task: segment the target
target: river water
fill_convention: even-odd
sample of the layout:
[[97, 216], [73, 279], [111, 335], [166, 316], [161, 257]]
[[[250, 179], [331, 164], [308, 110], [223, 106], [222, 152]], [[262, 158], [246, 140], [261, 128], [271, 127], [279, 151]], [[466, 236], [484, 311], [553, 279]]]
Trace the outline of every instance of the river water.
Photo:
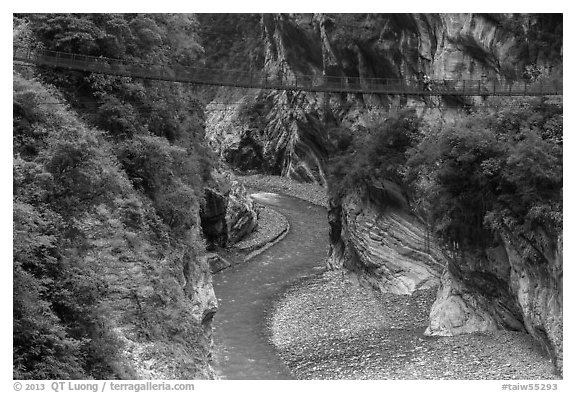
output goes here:
[[268, 193], [252, 194], [252, 198], [275, 209], [289, 220], [290, 230], [284, 239], [249, 261], [224, 270], [214, 276], [214, 288], [220, 306], [214, 318], [215, 368], [220, 378], [233, 380], [246, 379], [293, 379], [288, 369], [283, 363], [268, 340], [265, 328], [266, 313], [270, 311], [273, 300], [282, 294], [288, 286], [304, 278], [322, 271], [328, 250], [328, 227], [325, 209], [299, 199]]

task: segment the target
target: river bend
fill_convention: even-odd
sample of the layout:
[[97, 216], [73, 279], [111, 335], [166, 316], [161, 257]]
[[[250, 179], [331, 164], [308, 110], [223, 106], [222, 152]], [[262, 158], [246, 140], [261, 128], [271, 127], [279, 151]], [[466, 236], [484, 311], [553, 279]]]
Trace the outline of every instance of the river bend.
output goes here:
[[328, 250], [328, 227], [325, 208], [317, 206], [296, 198], [270, 193], [253, 194], [254, 199], [275, 209], [286, 217], [290, 225], [290, 230], [284, 239], [249, 261], [224, 270], [214, 276], [214, 289], [220, 306], [214, 318], [215, 368], [221, 379], [293, 379], [292, 375], [269, 342], [265, 328], [266, 313], [270, 311], [273, 300], [278, 297], [292, 284], [304, 278], [322, 271]]

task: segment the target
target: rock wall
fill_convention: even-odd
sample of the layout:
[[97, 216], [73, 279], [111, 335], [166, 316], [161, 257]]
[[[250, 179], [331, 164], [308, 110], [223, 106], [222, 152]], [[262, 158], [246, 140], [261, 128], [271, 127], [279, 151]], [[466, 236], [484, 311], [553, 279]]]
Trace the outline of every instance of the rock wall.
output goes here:
[[[438, 80], [482, 80], [486, 83], [507, 83], [507, 78], [520, 78], [525, 65], [536, 64], [545, 72], [551, 72], [552, 62], [542, 55], [544, 48], [525, 50], [525, 39], [504, 26], [511, 16], [498, 14], [372, 14], [368, 15], [338, 14], [262, 14], [260, 25], [264, 57], [263, 79], [290, 82], [298, 78], [333, 76], [359, 79], [358, 84], [367, 83], [368, 78], [399, 78], [416, 83], [423, 72]], [[306, 92], [221, 88], [206, 108], [207, 122], [206, 135], [213, 149], [230, 164], [243, 171], [253, 170], [325, 185], [326, 181], [323, 165], [326, 158], [326, 127], [343, 124], [353, 132], [361, 128], [375, 116], [385, 117], [398, 106], [416, 106], [424, 116], [428, 114], [423, 104], [439, 104], [442, 99], [447, 104], [458, 106], [471, 103], [482, 98], [444, 97], [421, 98], [367, 94], [330, 94]], [[526, 15], [526, 27], [534, 22]]]
[[[563, 309], [562, 282], [563, 276], [562, 257], [563, 239], [547, 239], [543, 232], [535, 245], [506, 233], [488, 248], [474, 252], [449, 251], [439, 245], [437, 240], [429, 234], [424, 223], [410, 213], [405, 200], [400, 203], [376, 204], [352, 190], [339, 201], [331, 199], [329, 207], [330, 251], [327, 264], [330, 269], [345, 269], [355, 272], [361, 280], [381, 292], [399, 294], [410, 294], [417, 289], [439, 286], [436, 299], [430, 311], [430, 320], [425, 334], [432, 336], [450, 336], [481, 331], [508, 330], [526, 332], [536, 338], [548, 352], [558, 371], [562, 374], [563, 360]], [[390, 194], [399, 195], [400, 187], [385, 181], [370, 191], [371, 198], [380, 201], [391, 201]]]
[[504, 329], [524, 331], [521, 311], [516, 303], [512, 292], [509, 287], [510, 266], [506, 262], [506, 250], [502, 247], [489, 250], [492, 257], [485, 255], [474, 255], [469, 253], [448, 258], [449, 262], [445, 271], [442, 276], [441, 285], [430, 314], [430, 323], [426, 331], [427, 335], [449, 336], [466, 333]]
[[548, 350], [559, 372], [563, 374], [563, 234], [552, 242], [555, 246], [551, 247], [543, 253], [537, 252], [521, 240], [508, 236], [504, 239], [511, 267], [510, 285], [516, 297], [522, 311], [526, 330], [544, 344]]
[[378, 290], [396, 294], [410, 294], [418, 289], [432, 288], [438, 285], [445, 261], [444, 255], [430, 236], [423, 222], [401, 208], [390, 206], [383, 209], [361, 200], [358, 195], [353, 194], [345, 197], [340, 204], [331, 203], [329, 211], [330, 237], [331, 246], [327, 264], [330, 269], [344, 268], [356, 272], [362, 280]]
[[[142, 254], [142, 259], [137, 261], [121, 260], [114, 265], [108, 264], [103, 272], [108, 282], [109, 295], [101, 300], [102, 305], [114, 310], [114, 315], [108, 315], [108, 322], [114, 326], [114, 330], [123, 347], [122, 356], [123, 360], [134, 372], [131, 378], [152, 379], [215, 379], [216, 375], [212, 367], [212, 318], [218, 309], [217, 301], [212, 285], [212, 277], [204, 254], [196, 254], [190, 249], [174, 248], [160, 261], [154, 259], [153, 255]], [[192, 230], [189, 235], [192, 241], [199, 242], [201, 237], [197, 230]]]
[[472, 332], [502, 329], [526, 331], [536, 338], [548, 351], [559, 372], [562, 373], [563, 361], [563, 311], [562, 280], [563, 276], [562, 257], [562, 238], [550, 243], [557, 245], [548, 249], [545, 253], [535, 250], [525, 242], [510, 235], [502, 236], [500, 244], [481, 255], [467, 254], [454, 259], [448, 266], [442, 277], [442, 283], [430, 313], [430, 323], [426, 331], [428, 335], [448, 336]]

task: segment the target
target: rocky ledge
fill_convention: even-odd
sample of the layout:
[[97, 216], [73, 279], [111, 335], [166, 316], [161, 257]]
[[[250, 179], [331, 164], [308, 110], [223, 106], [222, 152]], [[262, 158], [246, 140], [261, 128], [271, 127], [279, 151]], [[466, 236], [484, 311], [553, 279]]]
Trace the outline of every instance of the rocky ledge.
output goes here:
[[331, 271], [304, 281], [294, 286], [276, 303], [268, 323], [270, 339], [296, 378], [303, 379], [549, 379], [557, 379], [552, 365], [539, 344], [527, 333], [500, 331], [466, 334], [455, 337], [427, 337], [423, 335], [428, 323], [428, 315], [436, 293], [435, 289], [416, 290], [412, 296], [378, 292], [360, 285], [353, 274], [344, 275], [340, 272]]

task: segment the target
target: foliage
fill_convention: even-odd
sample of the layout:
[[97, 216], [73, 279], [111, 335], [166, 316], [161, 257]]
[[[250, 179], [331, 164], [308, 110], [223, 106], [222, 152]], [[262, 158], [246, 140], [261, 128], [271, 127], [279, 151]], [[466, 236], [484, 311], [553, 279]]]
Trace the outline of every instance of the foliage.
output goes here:
[[16, 14], [16, 18], [22, 21], [27, 21], [32, 32], [38, 42], [48, 49], [95, 56], [100, 56], [128, 60], [145, 60], [149, 62], [158, 62], [168, 60], [177, 61], [188, 66], [202, 54], [202, 48], [197, 42], [198, 38], [196, 34], [197, 23], [194, 16], [187, 14], [75, 14], [70, 14]]
[[76, 228], [94, 204], [111, 203], [110, 195], [120, 192], [128, 183], [116, 170], [114, 159], [99, 139], [99, 134], [87, 129], [63, 111], [52, 112], [38, 108], [42, 99], [49, 97], [49, 93], [15, 76], [14, 102], [20, 110], [15, 113], [14, 152], [14, 285], [14, 375], [19, 378], [51, 379], [56, 378], [108, 378], [118, 375], [114, 365], [118, 356], [119, 345], [102, 319], [105, 313], [98, 305], [105, 286], [95, 266], [87, 263], [86, 232]]
[[484, 247], [491, 239], [490, 233], [494, 231], [504, 231], [531, 241], [534, 247], [541, 249], [548, 246], [535, 238], [543, 230], [549, 239], [556, 239], [562, 225], [562, 111], [560, 107], [536, 100], [518, 108], [503, 109], [495, 113], [482, 110], [458, 120], [452, 125], [434, 127], [409, 154], [407, 182], [413, 185], [415, 202], [425, 205], [436, 230], [445, 240], [462, 248]]
[[210, 68], [223, 69], [230, 69], [253, 72], [261, 70], [264, 66], [264, 50], [261, 38], [262, 30], [260, 23], [261, 16], [257, 14], [227, 14], [198, 14], [199, 28], [199, 34], [202, 44], [205, 49], [205, 66]]
[[[174, 63], [180, 66], [194, 66], [203, 52], [197, 33], [198, 24], [194, 15], [176, 14], [19, 14], [17, 26], [25, 26], [36, 43], [46, 49], [119, 59], [127, 62], [150, 63]], [[200, 108], [191, 86], [157, 82], [145, 82], [126, 77], [99, 75], [78, 71], [62, 72], [56, 69], [41, 68], [39, 76], [42, 80], [57, 87], [76, 109], [83, 110], [94, 125], [110, 132], [119, 139], [130, 137], [135, 133], [149, 132], [167, 138], [172, 142], [180, 138], [188, 138], [187, 134], [200, 132], [204, 120], [199, 114]]]
[[545, 99], [516, 101], [513, 106], [505, 106], [497, 110], [481, 109], [460, 116], [450, 123], [425, 124], [409, 113], [377, 123], [352, 135], [349, 130], [337, 127], [328, 131], [332, 151], [328, 163], [329, 189], [331, 196], [337, 200], [350, 193], [358, 193], [381, 207], [394, 205], [403, 207], [403, 201], [408, 200], [414, 212], [432, 225], [435, 231], [447, 246], [470, 250], [482, 249], [493, 244], [496, 234], [509, 234], [528, 242], [533, 250], [543, 255], [554, 247], [562, 226], [562, 163], [563, 125], [562, 106]]
[[[331, 129], [328, 133], [331, 146], [330, 156], [327, 167], [329, 189], [331, 196], [338, 199], [351, 190], [357, 190], [365, 196], [369, 196], [370, 190], [374, 186], [380, 185], [384, 181], [402, 184], [406, 151], [418, 136], [419, 122], [413, 112], [407, 112], [381, 122], [377, 122], [368, 128], [360, 130], [357, 135], [352, 136], [349, 131], [338, 127]], [[388, 189], [390, 197], [387, 202], [402, 204], [404, 197], [395, 190]]]
[[[88, 379], [135, 378], [134, 372], [123, 359], [123, 345], [118, 336], [118, 323], [133, 323], [135, 337], [147, 337], [166, 342], [160, 346], [168, 352], [174, 352], [166, 336], [175, 329], [194, 335], [182, 334], [181, 342], [186, 342], [186, 350], [178, 352], [197, 359], [202, 350], [197, 337], [202, 328], [190, 317], [183, 322], [181, 317], [191, 305], [179, 283], [184, 263], [197, 264], [195, 249], [201, 246], [194, 235], [203, 186], [210, 177], [212, 158], [204, 145], [203, 113], [191, 87], [79, 72], [37, 68], [37, 80], [27, 80], [14, 73], [13, 112], [14, 189], [14, 377], [25, 379]], [[202, 49], [197, 43], [195, 17], [188, 15], [82, 14], [15, 15], [15, 38], [31, 46], [145, 62], [177, 62], [188, 66], [201, 55]], [[154, 294], [173, 293], [160, 304], [139, 294], [139, 314], [108, 300], [126, 290], [131, 302], [140, 288], [128, 289], [138, 284], [150, 286]], [[187, 376], [191, 377], [203, 364], [188, 364]], [[174, 311], [167, 315], [161, 306]]]
[[[77, 72], [62, 73], [57, 70], [41, 70], [39, 77], [57, 87], [65, 98], [95, 126], [101, 129], [116, 142], [115, 153], [133, 185], [153, 200], [162, 217], [171, 227], [186, 231], [194, 221], [188, 217], [195, 211], [188, 209], [198, 205], [198, 196], [203, 182], [209, 180], [213, 159], [204, 142], [202, 109], [191, 86], [160, 82], [140, 81], [129, 78]], [[197, 33], [199, 26], [195, 15], [183, 14], [34, 14], [18, 16], [38, 41], [46, 48], [147, 63], [177, 63], [184, 66], [193, 64], [203, 52]], [[63, 156], [70, 160], [84, 160], [82, 149], [73, 152], [71, 146], [61, 146]], [[188, 213], [178, 219], [175, 214], [181, 210]], [[83, 190], [86, 184], [81, 183], [77, 186]], [[52, 165], [59, 165], [56, 156]], [[151, 167], [146, 159], [157, 164]], [[158, 184], [159, 177], [163, 179], [164, 184]], [[172, 205], [185, 200], [184, 205]], [[164, 163], [161, 157], [169, 157]]]
[[117, 150], [119, 159], [136, 188], [141, 190], [151, 199], [159, 214], [170, 227], [184, 232], [197, 224], [195, 217], [199, 207], [198, 203], [202, 182], [194, 157], [186, 149], [170, 145], [165, 139], [154, 136], [138, 136], [121, 144]]

